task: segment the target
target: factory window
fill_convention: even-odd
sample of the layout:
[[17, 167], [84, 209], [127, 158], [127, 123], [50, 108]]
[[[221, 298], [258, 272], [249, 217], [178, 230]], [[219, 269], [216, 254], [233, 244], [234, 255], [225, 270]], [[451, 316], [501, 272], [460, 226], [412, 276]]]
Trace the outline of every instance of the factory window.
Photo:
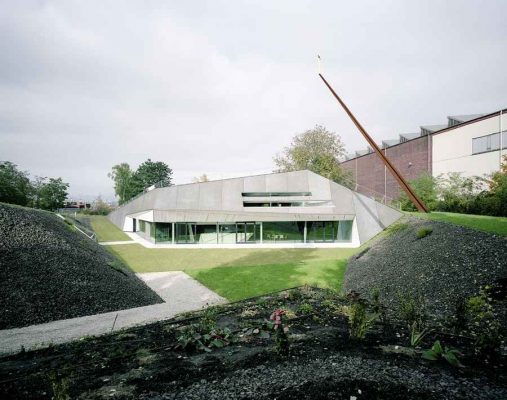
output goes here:
[[[501, 134], [497, 133], [492, 134], [476, 138], [473, 138], [472, 145], [472, 154], [478, 154], [491, 151], [500, 150], [500, 135]], [[503, 140], [503, 148], [507, 148], [507, 143]], [[503, 139], [507, 138], [506, 132], [503, 132]]]

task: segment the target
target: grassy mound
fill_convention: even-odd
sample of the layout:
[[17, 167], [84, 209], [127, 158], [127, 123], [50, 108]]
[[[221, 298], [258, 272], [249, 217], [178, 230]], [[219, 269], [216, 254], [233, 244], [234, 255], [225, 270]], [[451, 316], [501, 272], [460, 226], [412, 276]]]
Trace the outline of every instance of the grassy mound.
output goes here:
[[111, 311], [159, 303], [163, 301], [128, 269], [100, 246], [85, 237], [52, 213], [4, 204], [0, 204], [0, 307], [0, 329], [12, 328]]
[[407, 297], [420, 297], [426, 305], [427, 311], [437, 317], [445, 318], [454, 315], [459, 302], [478, 293], [481, 286], [490, 285], [496, 281], [507, 277], [507, 241], [504, 237], [452, 224], [413, 218], [408, 218], [406, 222], [395, 225], [401, 229], [393, 229], [392, 233], [372, 245], [370, 249], [350, 259], [344, 280], [344, 291], [354, 290], [368, 297], [374, 288], [379, 288], [382, 300], [395, 311]]

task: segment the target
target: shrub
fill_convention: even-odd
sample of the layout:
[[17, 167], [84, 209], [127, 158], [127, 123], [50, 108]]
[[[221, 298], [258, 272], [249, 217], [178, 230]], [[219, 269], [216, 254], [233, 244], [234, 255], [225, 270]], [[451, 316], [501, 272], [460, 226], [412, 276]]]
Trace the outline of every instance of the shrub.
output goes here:
[[416, 234], [417, 238], [420, 239], [424, 238], [424, 237], [428, 236], [433, 232], [433, 228], [430, 226], [426, 227], [424, 227], [419, 229]]
[[427, 334], [428, 333], [427, 329], [422, 329], [422, 331], [416, 322], [414, 322], [410, 327], [409, 325], [410, 337], [410, 345], [413, 347], [418, 347], [421, 343], [423, 339]]
[[457, 357], [460, 353], [456, 350], [452, 350], [442, 346], [439, 340], [436, 340], [431, 349], [423, 351], [422, 356], [423, 358], [428, 360], [433, 361], [445, 360], [451, 365], [455, 367], [462, 367], [462, 365]]
[[302, 314], [311, 314], [314, 310], [313, 306], [311, 304], [307, 303], [303, 303], [298, 307], [298, 311]]
[[48, 374], [48, 378], [51, 384], [53, 392], [53, 399], [58, 400], [70, 400], [71, 398], [69, 391], [69, 379], [64, 377], [59, 376], [58, 372], [53, 371]]
[[177, 337], [178, 347], [187, 350], [196, 350], [200, 351], [211, 352], [213, 348], [220, 348], [226, 346], [235, 341], [235, 337], [231, 331], [227, 328], [215, 328], [208, 332], [201, 331], [201, 326], [193, 324], [182, 329]]
[[411, 295], [400, 293], [399, 292], [398, 297], [399, 308], [398, 309], [401, 319], [406, 322], [409, 329], [415, 322], [420, 329], [424, 326], [428, 318], [426, 310], [426, 306], [423, 298], [419, 295]]
[[287, 333], [289, 329], [286, 322], [285, 310], [281, 309], [277, 309], [273, 311], [270, 317], [270, 324], [275, 333], [275, 348], [278, 354], [285, 356], [289, 354], [289, 346], [290, 348], [289, 339]]
[[408, 228], [410, 224], [402, 222], [398, 222], [389, 226], [386, 230], [387, 233], [390, 234], [394, 234], [402, 231]]
[[379, 314], [375, 313], [368, 313], [367, 308], [367, 302], [361, 298], [359, 293], [352, 291], [347, 296], [350, 302], [350, 306], [344, 306], [342, 310], [348, 318], [349, 322], [349, 335], [352, 340], [362, 340], [365, 338], [367, 333], [375, 321], [379, 318]]
[[491, 299], [488, 295], [487, 291], [490, 287], [485, 287], [480, 290], [479, 296], [474, 296], [469, 298], [466, 305], [467, 327], [470, 334], [475, 339], [476, 353], [480, 353], [484, 354], [494, 352], [499, 348], [502, 339], [500, 323], [495, 313], [491, 303]]

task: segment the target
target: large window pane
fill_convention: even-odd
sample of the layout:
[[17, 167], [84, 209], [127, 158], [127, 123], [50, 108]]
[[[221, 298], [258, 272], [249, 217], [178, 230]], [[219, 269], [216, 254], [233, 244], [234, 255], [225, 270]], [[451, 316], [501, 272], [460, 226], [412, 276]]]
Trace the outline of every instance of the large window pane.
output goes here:
[[158, 242], [172, 242], [172, 224], [170, 223], [155, 223], [155, 241]]
[[237, 229], [236, 224], [219, 224], [219, 228], [218, 241], [219, 244], [235, 244], [236, 242], [236, 231]]
[[347, 221], [339, 221], [338, 230], [337, 240], [340, 241], [349, 241], [351, 240], [352, 232], [352, 227], [353, 223], [352, 219]]
[[195, 223], [176, 223], [175, 226], [176, 243], [195, 243], [196, 231], [196, 227]]
[[268, 242], [278, 242], [282, 241], [295, 242], [303, 242], [304, 238], [304, 222], [263, 222], [263, 241]]
[[243, 223], [236, 223], [236, 241], [239, 243], [254, 243], [260, 239], [260, 224], [253, 222], [247, 222]]
[[198, 224], [196, 227], [196, 235], [195, 242], [201, 244], [217, 244], [217, 228], [216, 224], [212, 224], [202, 225]]
[[498, 150], [500, 147], [500, 136], [498, 133], [489, 136], [490, 138], [490, 146], [489, 150]]
[[478, 138], [474, 138], [473, 140], [472, 147], [473, 145], [472, 154], [476, 154], [488, 151], [487, 150], [487, 137], [482, 137]]
[[338, 221], [307, 221], [307, 241], [312, 242], [331, 242], [335, 241], [338, 233]]

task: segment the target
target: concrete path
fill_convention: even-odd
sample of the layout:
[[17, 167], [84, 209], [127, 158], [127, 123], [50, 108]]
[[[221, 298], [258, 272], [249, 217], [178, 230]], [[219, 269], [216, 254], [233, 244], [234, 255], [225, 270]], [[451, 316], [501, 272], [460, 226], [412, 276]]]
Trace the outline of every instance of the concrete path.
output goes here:
[[98, 242], [99, 245], [116, 245], [131, 244], [135, 244], [136, 242], [132, 240], [126, 240], [124, 241], [112, 241]]
[[138, 325], [146, 324], [170, 318], [182, 312], [197, 310], [212, 304], [223, 303], [227, 301], [182, 272], [174, 271], [172, 272], [163, 272], [139, 274], [139, 277], [163, 299], [165, 303], [94, 315], [57, 321], [15, 329], [0, 330], [0, 355], [18, 352], [22, 345], [26, 350], [76, 340], [83, 337], [99, 335]]

